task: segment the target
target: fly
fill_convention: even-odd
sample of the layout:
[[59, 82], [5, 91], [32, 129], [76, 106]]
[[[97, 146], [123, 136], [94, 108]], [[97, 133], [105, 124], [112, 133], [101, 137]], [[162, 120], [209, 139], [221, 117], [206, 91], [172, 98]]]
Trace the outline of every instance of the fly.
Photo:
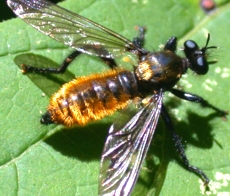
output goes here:
[[[190, 69], [199, 75], [203, 75], [207, 74], [209, 68], [206, 56], [207, 49], [214, 49], [218, 47], [208, 45], [210, 37], [209, 33], [206, 43], [204, 47], [200, 48], [195, 41], [190, 40], [184, 41], [184, 50], [185, 58], [180, 57], [175, 53], [177, 45], [177, 37], [171, 37], [166, 43], [164, 47], [161, 51], [151, 52], [143, 48], [145, 28], [139, 27], [139, 35], [131, 41], [107, 28], [77, 14], [71, 12], [48, 1], [42, 0], [7, 0], [8, 5], [19, 17], [42, 33], [58, 41], [75, 49], [76, 50], [65, 59], [59, 68], [39, 68], [27, 65], [22, 65], [23, 72], [49, 73], [63, 73], [73, 60], [82, 53], [100, 57], [111, 69], [101, 74], [98, 73], [87, 76], [77, 78], [70, 82], [63, 85], [51, 98], [47, 111], [41, 118], [41, 123], [48, 125], [53, 123], [58, 124], [62, 124], [69, 127], [77, 125], [84, 126], [90, 122], [98, 120], [117, 111], [125, 108], [129, 108], [131, 100], [140, 100], [138, 104], [140, 108], [137, 113], [125, 120], [123, 115], [121, 114], [110, 128], [108, 136], [106, 140], [101, 160], [101, 167], [99, 181], [99, 195], [130, 195], [136, 183], [140, 170], [142, 164], [147, 152], [156, 128], [160, 114], [163, 119], [175, 142], [175, 146], [183, 162], [188, 169], [201, 177], [205, 185], [209, 184], [209, 179], [202, 170], [190, 164], [185, 154], [183, 146], [179, 137], [175, 131], [170, 117], [163, 103], [163, 98], [164, 92], [168, 91], [180, 98], [189, 101], [197, 103], [205, 107], [212, 109], [226, 119], [227, 112], [216, 107], [197, 95], [186, 92], [173, 88], [183, 75]], [[138, 61], [131, 71], [118, 67], [114, 59], [127, 52], [137, 55]]]

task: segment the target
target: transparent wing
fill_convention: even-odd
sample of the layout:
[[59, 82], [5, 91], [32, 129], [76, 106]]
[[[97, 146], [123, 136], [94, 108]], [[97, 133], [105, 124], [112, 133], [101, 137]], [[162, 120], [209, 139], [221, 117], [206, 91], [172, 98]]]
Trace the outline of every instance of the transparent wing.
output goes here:
[[75, 49], [84, 53], [103, 57], [108, 58], [113, 58], [116, 56], [120, 55], [126, 51], [137, 50], [136, 46], [131, 42], [127, 39], [104, 27], [79, 15], [69, 11], [54, 4], [48, 1], [44, 0], [7, 0], [8, 5], [15, 13], [17, 15], [30, 25], [32, 26], [44, 34]]
[[140, 168], [142, 164], [147, 152], [155, 130], [159, 117], [161, 110], [163, 95], [161, 91], [157, 94], [153, 95], [145, 106], [122, 127], [118, 129], [115, 127], [117, 122], [119, 125], [119, 120], [124, 120], [118, 118], [114, 125], [111, 126], [105, 145], [102, 157], [100, 174], [99, 181], [99, 195], [108, 196], [129, 196], [135, 184], [139, 174]]

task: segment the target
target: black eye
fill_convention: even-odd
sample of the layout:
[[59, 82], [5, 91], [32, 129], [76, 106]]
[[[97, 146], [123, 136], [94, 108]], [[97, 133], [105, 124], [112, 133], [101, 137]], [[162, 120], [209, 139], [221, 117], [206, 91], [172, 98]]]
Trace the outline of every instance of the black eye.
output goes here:
[[195, 66], [196, 70], [195, 72], [200, 75], [203, 75], [207, 73], [209, 69], [208, 63], [205, 57], [206, 56], [200, 56], [195, 59], [193, 60], [196, 60]]
[[199, 49], [198, 45], [193, 41], [191, 40], [187, 40], [184, 44], [185, 49], [184, 50], [184, 51], [186, 55], [187, 56], [188, 56], [192, 55], [195, 51]]
[[196, 73], [200, 75], [203, 75], [207, 73], [209, 68], [208, 65], [208, 63], [206, 57], [206, 50], [212, 48], [218, 48], [215, 46], [207, 47], [210, 38], [210, 34], [208, 34], [207, 42], [206, 43], [205, 47], [204, 47], [200, 49], [196, 43], [197, 42], [195, 42], [191, 40], [187, 40], [184, 44], [184, 52], [186, 56], [186, 57], [190, 64], [189, 67], [191, 69]]

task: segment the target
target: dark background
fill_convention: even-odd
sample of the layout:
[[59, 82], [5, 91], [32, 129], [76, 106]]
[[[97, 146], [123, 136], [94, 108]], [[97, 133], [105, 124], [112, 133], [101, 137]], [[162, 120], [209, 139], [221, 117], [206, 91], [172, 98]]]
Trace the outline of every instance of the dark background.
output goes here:
[[[16, 17], [9, 7], [7, 5], [6, 0], [1, 0], [0, 3], [0, 9], [1, 7], [0, 11], [1, 9], [0, 14], [0, 22], [4, 21], [5, 20], [10, 19], [14, 17]], [[61, 2], [61, 0], [49, 0], [54, 3]]]

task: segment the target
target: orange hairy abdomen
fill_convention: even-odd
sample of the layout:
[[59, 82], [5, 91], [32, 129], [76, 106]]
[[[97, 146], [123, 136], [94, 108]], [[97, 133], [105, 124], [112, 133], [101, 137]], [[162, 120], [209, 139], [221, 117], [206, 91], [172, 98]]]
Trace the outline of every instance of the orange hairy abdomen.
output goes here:
[[132, 72], [124, 71], [120, 70], [111, 70], [101, 74], [94, 74], [77, 78], [70, 82], [65, 84], [60, 88], [58, 92], [51, 97], [50, 104], [47, 109], [54, 123], [61, 124], [68, 126], [79, 125], [83, 126], [92, 121], [99, 120], [104, 117], [112, 114], [117, 110], [124, 108], [128, 104], [129, 100], [138, 95], [135, 83], [136, 82]]

